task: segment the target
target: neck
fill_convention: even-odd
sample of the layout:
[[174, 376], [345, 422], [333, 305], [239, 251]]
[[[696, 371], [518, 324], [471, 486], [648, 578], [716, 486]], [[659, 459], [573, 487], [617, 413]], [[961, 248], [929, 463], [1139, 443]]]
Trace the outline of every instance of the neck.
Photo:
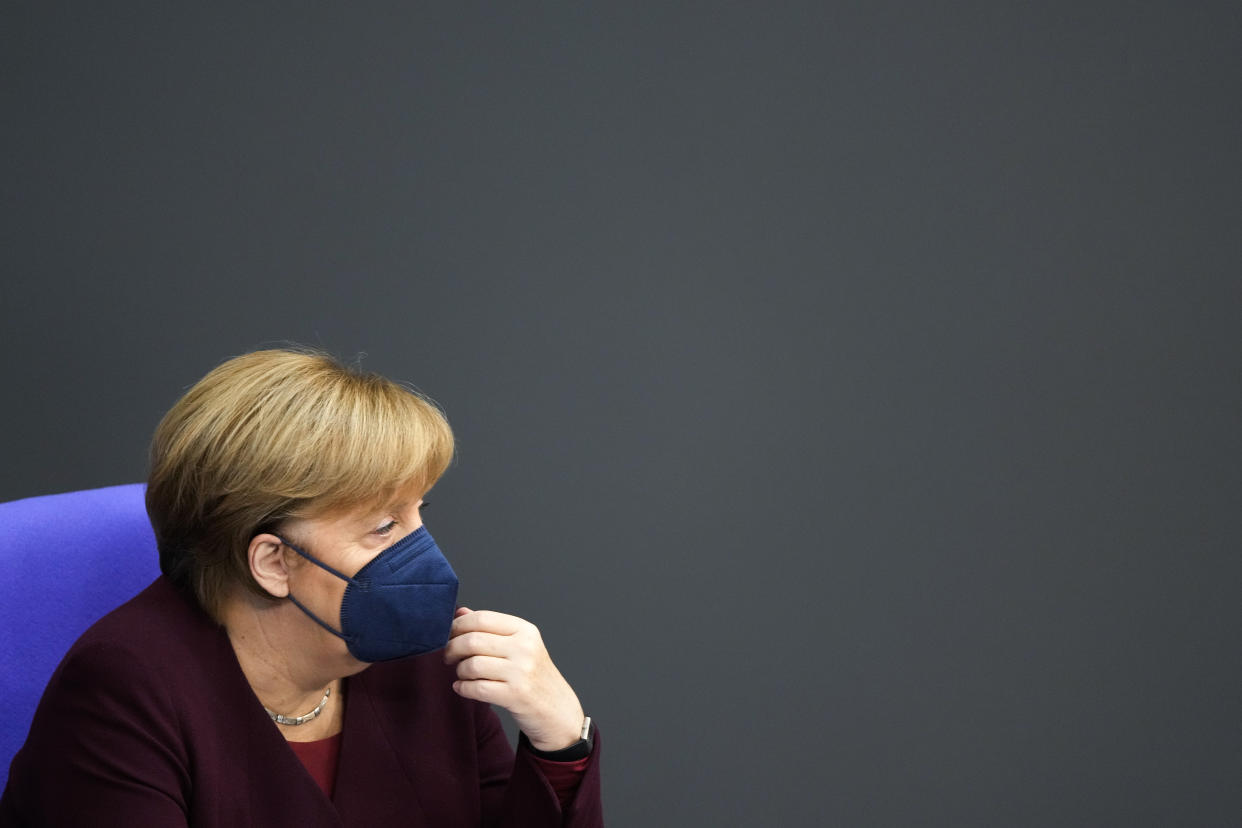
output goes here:
[[331, 695], [320, 716], [299, 726], [276, 725], [285, 737], [294, 741], [314, 740], [338, 733], [343, 722], [344, 699], [342, 677], [366, 667], [355, 662], [356, 668], [338, 654], [339, 646], [323, 639], [329, 636], [288, 601], [273, 603], [247, 595], [233, 597], [225, 602], [220, 616], [244, 676], [261, 704], [267, 709], [291, 718], [305, 715], [320, 703], [327, 689], [331, 689]]

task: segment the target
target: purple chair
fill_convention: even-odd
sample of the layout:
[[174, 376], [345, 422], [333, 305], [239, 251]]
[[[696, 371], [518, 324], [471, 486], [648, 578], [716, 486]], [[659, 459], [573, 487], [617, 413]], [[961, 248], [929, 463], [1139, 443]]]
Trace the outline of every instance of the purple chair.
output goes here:
[[0, 617], [5, 639], [0, 668], [0, 790], [7, 781], [10, 761], [25, 740], [33, 714], [46, 683], [72, 642], [93, 622], [140, 591], [159, 575], [158, 552], [145, 509], [143, 484], [131, 484], [0, 503], [0, 561], [4, 562], [0, 584]]

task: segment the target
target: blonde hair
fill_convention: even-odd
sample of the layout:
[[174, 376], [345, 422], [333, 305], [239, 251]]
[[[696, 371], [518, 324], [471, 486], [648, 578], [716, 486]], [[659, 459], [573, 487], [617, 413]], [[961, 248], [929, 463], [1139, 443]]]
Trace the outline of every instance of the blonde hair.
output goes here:
[[321, 516], [380, 505], [408, 487], [430, 488], [445, 471], [453, 456], [453, 435], [441, 411], [429, 399], [384, 377], [346, 366], [326, 354], [309, 350], [262, 350], [225, 361], [192, 387], [161, 420], [152, 440], [146, 504], [158, 545], [162, 572], [176, 586], [192, 594], [203, 609], [218, 619], [222, 599], [237, 584], [259, 595], [271, 597], [251, 577], [247, 551], [252, 536], [273, 529], [285, 518]]

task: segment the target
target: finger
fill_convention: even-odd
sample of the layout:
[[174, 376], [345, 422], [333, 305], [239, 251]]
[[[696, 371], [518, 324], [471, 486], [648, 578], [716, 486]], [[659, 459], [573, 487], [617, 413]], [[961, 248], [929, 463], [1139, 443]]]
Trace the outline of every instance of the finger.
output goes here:
[[507, 687], [505, 682], [484, 680], [456, 680], [452, 686], [454, 691], [462, 697], [479, 701], [503, 705], [503, 701], [507, 699]]
[[478, 655], [497, 656], [504, 657], [509, 655], [512, 648], [512, 637], [479, 631], [475, 631], [461, 634], [451, 638], [443, 651], [443, 660], [448, 664], [453, 664], [465, 658]]
[[511, 635], [522, 629], [528, 623], [517, 617], [501, 613], [485, 610], [468, 612], [455, 618], [452, 624], [450, 636], [459, 635], [466, 632], [481, 631], [502, 635]]
[[459, 606], [455, 611], [454, 618], [460, 617], [473, 611], [467, 607], [463, 606]]
[[505, 682], [509, 680], [513, 672], [513, 665], [505, 659], [489, 656], [473, 656], [463, 660], [457, 664], [456, 673], [460, 680], [484, 680], [500, 682]]

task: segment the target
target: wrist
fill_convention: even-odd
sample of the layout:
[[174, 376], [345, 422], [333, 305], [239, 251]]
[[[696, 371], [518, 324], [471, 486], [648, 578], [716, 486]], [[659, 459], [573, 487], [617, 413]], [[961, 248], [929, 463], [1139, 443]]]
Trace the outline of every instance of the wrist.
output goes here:
[[563, 762], [569, 762], [583, 759], [590, 755], [593, 746], [591, 718], [586, 716], [574, 737], [573, 741], [562, 747], [549, 749], [538, 746], [525, 733], [529, 749], [537, 757], [545, 760]]
[[539, 751], [548, 752], [557, 751], [573, 745], [585, 738], [583, 734], [589, 730], [589, 719], [579, 706], [576, 714], [559, 720], [554, 727], [546, 727], [534, 728], [535, 732], [525, 731], [532, 747]]

